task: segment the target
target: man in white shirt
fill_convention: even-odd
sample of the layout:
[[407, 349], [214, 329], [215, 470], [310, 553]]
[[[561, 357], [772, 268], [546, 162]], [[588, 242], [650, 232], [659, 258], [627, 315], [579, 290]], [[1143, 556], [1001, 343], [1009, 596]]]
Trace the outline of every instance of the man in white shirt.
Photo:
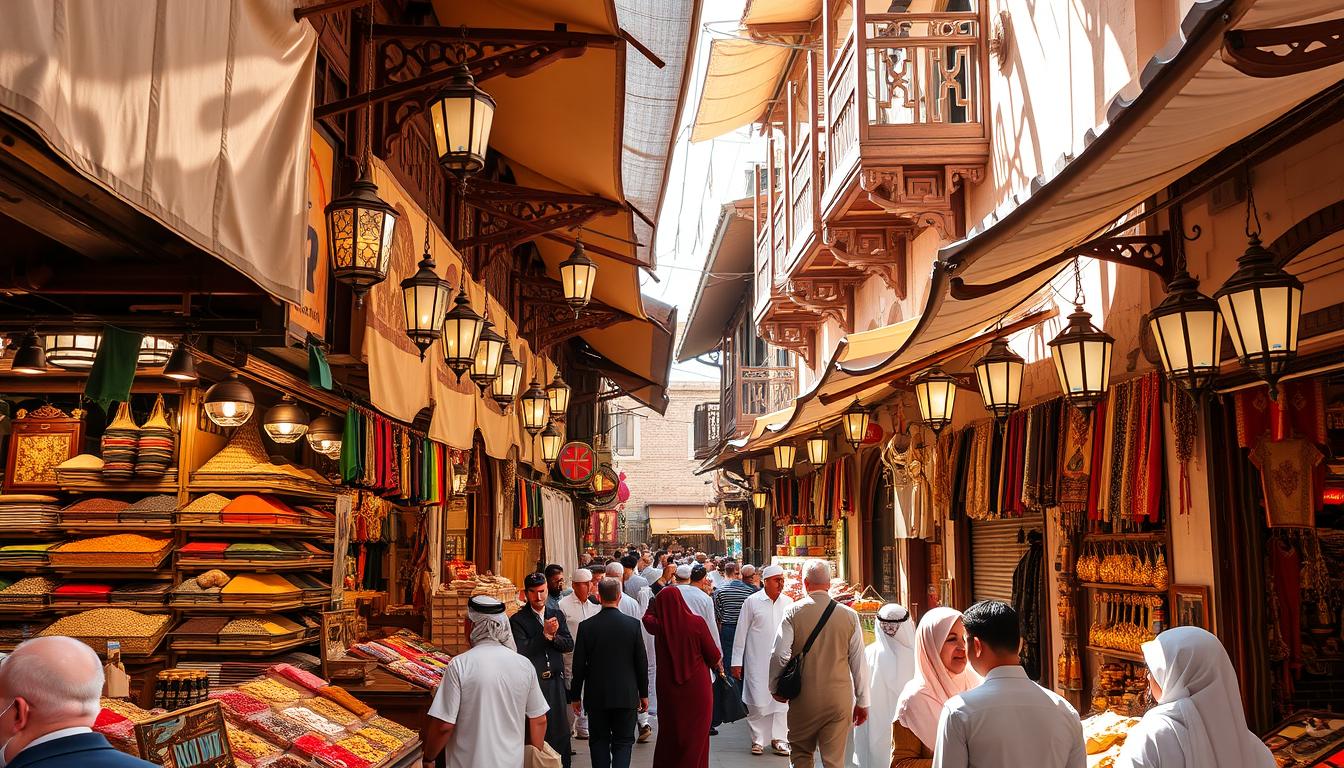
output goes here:
[[[559, 608], [564, 615], [571, 636], [577, 644], [579, 626], [581, 622], [596, 615], [601, 610], [601, 606], [590, 603], [589, 598], [592, 593], [593, 577], [592, 572], [585, 568], [578, 568], [571, 580], [572, 592], [559, 600]], [[578, 713], [570, 712], [570, 720], [577, 739], [584, 740], [589, 739], [587, 713], [581, 709]], [[564, 673], [567, 687], [572, 680], [573, 652], [567, 652], [564, 657], [565, 666]]]
[[651, 585], [661, 577], [663, 573], [663, 567], [665, 564], [668, 556], [665, 550], [657, 553], [644, 552], [640, 562], [642, 569], [641, 574], [650, 585]]
[[510, 647], [512, 635], [503, 603], [492, 598], [477, 595], [468, 602], [469, 650], [454, 657], [448, 666], [428, 713], [429, 718], [422, 734], [422, 759], [424, 768], [432, 768], [438, 755], [448, 746], [447, 768], [475, 768], [479, 766], [522, 766], [525, 743], [541, 749], [545, 738], [548, 706], [540, 688], [533, 665]]
[[1034, 768], [1086, 768], [1087, 760], [1081, 723], [1075, 710], [1065, 699], [1029, 680], [1019, 660], [1020, 632], [1019, 618], [1012, 607], [1000, 601], [983, 601], [965, 610], [962, 621], [968, 638], [967, 652], [971, 666], [985, 679], [980, 686], [947, 700], [941, 714], [933, 763], [934, 768], [1003, 768], [1030, 765]]
[[751, 754], [761, 755], [768, 744], [778, 755], [788, 755], [787, 730], [788, 703], [777, 702], [771, 694], [769, 683], [770, 663], [774, 641], [787, 610], [794, 603], [791, 598], [783, 594], [784, 572], [780, 566], [770, 565], [763, 570], [764, 588], [750, 595], [742, 602], [731, 652], [731, 673], [743, 683], [743, 699], [748, 709], [748, 722], [752, 735]]

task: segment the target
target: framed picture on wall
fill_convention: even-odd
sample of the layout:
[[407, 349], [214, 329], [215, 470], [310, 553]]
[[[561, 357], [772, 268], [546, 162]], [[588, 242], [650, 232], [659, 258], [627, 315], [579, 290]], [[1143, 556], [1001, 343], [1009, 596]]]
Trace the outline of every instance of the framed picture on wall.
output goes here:
[[1175, 598], [1171, 626], [1193, 626], [1212, 631], [1209, 613], [1209, 588], [1204, 586], [1182, 585], [1174, 585]]

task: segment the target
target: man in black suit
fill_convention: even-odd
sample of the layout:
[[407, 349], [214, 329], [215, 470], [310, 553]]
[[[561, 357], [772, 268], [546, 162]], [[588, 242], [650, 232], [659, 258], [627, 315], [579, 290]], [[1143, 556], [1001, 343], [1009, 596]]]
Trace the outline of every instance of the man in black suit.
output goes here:
[[100, 709], [100, 697], [104, 682], [102, 663], [90, 647], [72, 638], [53, 636], [33, 639], [22, 644], [0, 663], [0, 764], [15, 768], [59, 768], [78, 765], [84, 768], [153, 768], [153, 764], [120, 752], [111, 746], [103, 735], [91, 730]]
[[648, 662], [640, 622], [622, 613], [618, 608], [623, 594], [620, 579], [606, 577], [597, 585], [602, 608], [598, 614], [580, 623], [573, 658], [573, 678], [568, 696], [577, 712], [581, 704], [588, 715], [592, 768], [629, 768], [634, 741], [637, 714], [648, 709]]
[[539, 684], [548, 704], [546, 741], [561, 757], [564, 768], [569, 768], [571, 763], [570, 724], [565, 708], [567, 693], [564, 678], [564, 654], [575, 649], [563, 612], [548, 606], [548, 583], [545, 575], [539, 572], [530, 574], [524, 578], [524, 592], [528, 604], [510, 618], [510, 626], [518, 652], [532, 661], [537, 673]]

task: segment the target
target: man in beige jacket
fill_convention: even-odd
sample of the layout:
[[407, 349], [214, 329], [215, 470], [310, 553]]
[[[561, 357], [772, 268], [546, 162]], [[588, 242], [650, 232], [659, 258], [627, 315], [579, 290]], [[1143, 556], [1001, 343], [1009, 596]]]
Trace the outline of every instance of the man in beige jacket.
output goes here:
[[[801, 693], [790, 702], [787, 719], [792, 767], [811, 768], [814, 764], [814, 753], [819, 752], [824, 768], [841, 768], [845, 760], [847, 736], [851, 725], [860, 726], [867, 720], [868, 676], [862, 632], [857, 614], [847, 606], [837, 604], [803, 660]], [[833, 602], [828, 593], [831, 580], [831, 567], [826, 561], [814, 559], [803, 563], [803, 578], [807, 596], [790, 607], [786, 613], [774, 644], [770, 672], [770, 688], [774, 691], [781, 672], [790, 658], [800, 653], [828, 606]]]

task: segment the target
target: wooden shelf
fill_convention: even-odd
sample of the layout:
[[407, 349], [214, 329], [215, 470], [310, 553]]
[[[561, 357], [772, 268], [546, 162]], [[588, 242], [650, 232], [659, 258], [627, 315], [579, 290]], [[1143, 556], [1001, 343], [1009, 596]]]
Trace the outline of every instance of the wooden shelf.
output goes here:
[[1151, 586], [1117, 584], [1086, 582], [1080, 582], [1079, 586], [1086, 589], [1133, 592], [1164, 595], [1168, 593], [1168, 589], [1161, 589]]
[[1086, 650], [1105, 656], [1146, 664], [1146, 660], [1141, 652], [1139, 653], [1117, 650], [1090, 645], [1086, 645]]
[[257, 646], [213, 644], [179, 640], [175, 641], [170, 639], [169, 648], [176, 653], [189, 652], [195, 654], [221, 654], [255, 656], [267, 656], [281, 653], [318, 642], [317, 638], [303, 637], [261, 648]]
[[58, 481], [59, 488], [64, 492], [72, 494], [112, 494], [125, 493], [148, 494], [178, 494], [179, 484], [175, 473], [170, 477], [157, 480], [132, 480], [123, 482], [75, 481]]
[[322, 570], [329, 571], [333, 566], [332, 558], [297, 561], [256, 562], [252, 561], [236, 560], [181, 558], [176, 562], [179, 569], [202, 570], [218, 569], [227, 571], [268, 572]]
[[30, 528], [10, 528], [0, 529], [0, 540], [6, 541], [19, 539], [26, 540], [49, 539], [58, 539], [65, 536], [65, 531], [55, 527], [45, 527], [36, 529]]
[[240, 602], [200, 603], [187, 603], [169, 602], [168, 607], [184, 613], [201, 614], [232, 614], [236, 613], [255, 614], [298, 610], [304, 607], [301, 597], [286, 602], [267, 604]]
[[87, 523], [73, 522], [60, 524], [59, 529], [66, 534], [112, 534], [130, 531], [135, 532], [161, 532], [171, 534], [174, 529], [174, 524], [170, 521], [161, 523], [139, 522], [129, 522], [103, 523]]
[[224, 539], [237, 538], [302, 538], [307, 537], [334, 538], [335, 534], [334, 527], [303, 525], [304, 526], [239, 523], [177, 523], [177, 530], [193, 534], [207, 534], [212, 538]]
[[281, 496], [291, 496], [322, 501], [334, 501], [341, 493], [336, 485], [326, 488], [282, 481], [260, 481], [241, 484], [234, 482], [227, 482], [197, 479], [193, 479], [187, 490], [193, 494], [217, 493], [224, 494], [265, 494]]
[[1084, 534], [1083, 539], [1084, 543], [1125, 542], [1153, 542], [1166, 543], [1167, 536], [1165, 532], [1148, 532], [1148, 533]]

